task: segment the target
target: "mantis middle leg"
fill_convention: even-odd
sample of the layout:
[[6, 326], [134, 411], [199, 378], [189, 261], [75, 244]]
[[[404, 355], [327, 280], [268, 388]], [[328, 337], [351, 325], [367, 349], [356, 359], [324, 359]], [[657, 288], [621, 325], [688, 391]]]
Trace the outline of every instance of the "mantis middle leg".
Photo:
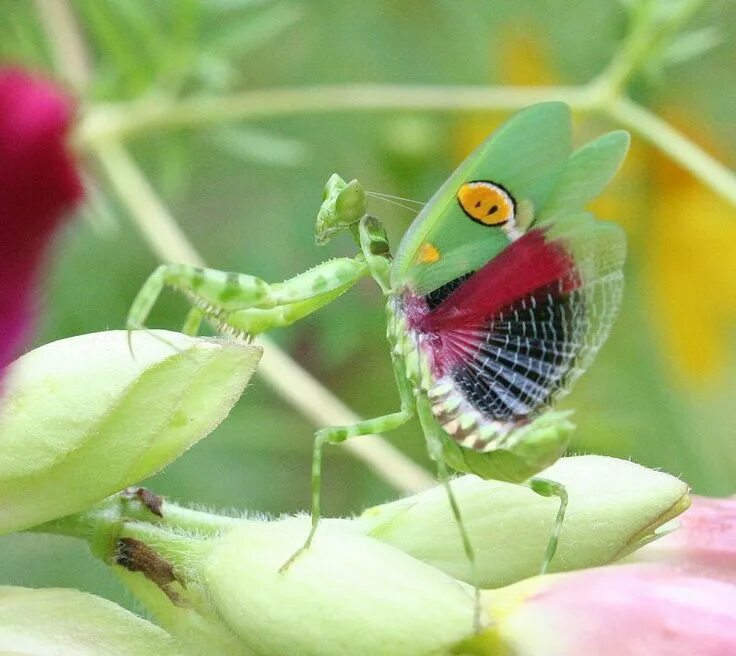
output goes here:
[[323, 446], [327, 444], [337, 444], [355, 436], [383, 433], [396, 429], [406, 423], [414, 414], [414, 399], [411, 384], [407, 378], [403, 361], [399, 357], [394, 355], [392, 359], [396, 381], [400, 396], [401, 407], [399, 411], [379, 417], [361, 421], [351, 425], [324, 428], [316, 432], [313, 449], [311, 483], [311, 525], [309, 533], [303, 546], [294, 553], [282, 566], [279, 571], [283, 573], [310, 547], [315, 536], [321, 515], [320, 501], [321, 497], [321, 481]]

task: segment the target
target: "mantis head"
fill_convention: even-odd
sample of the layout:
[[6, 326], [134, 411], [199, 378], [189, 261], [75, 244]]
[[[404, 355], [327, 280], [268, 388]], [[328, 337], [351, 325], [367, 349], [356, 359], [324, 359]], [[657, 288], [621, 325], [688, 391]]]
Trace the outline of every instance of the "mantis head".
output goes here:
[[356, 180], [346, 183], [338, 174], [332, 174], [325, 185], [323, 196], [323, 202], [318, 212], [315, 228], [315, 240], [318, 245], [324, 244], [336, 234], [346, 229], [355, 228], [362, 217], [366, 214], [367, 206], [366, 194], [361, 184]]

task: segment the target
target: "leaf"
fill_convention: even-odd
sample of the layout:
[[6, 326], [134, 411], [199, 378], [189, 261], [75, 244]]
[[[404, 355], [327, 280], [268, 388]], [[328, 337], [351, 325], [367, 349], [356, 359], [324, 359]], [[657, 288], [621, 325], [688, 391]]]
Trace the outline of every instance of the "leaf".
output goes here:
[[240, 57], [270, 41], [300, 20], [303, 14], [301, 7], [292, 3], [280, 3], [243, 20], [234, 21], [227, 29], [221, 29], [216, 37], [209, 45], [209, 49], [212, 53]]
[[87, 0], [77, 5], [85, 20], [85, 27], [96, 42], [108, 65], [108, 70], [112, 71], [115, 82], [109, 86], [115, 95], [134, 96], [140, 93], [150, 85], [152, 75], [151, 70], [150, 52], [131, 36], [136, 32], [128, 22], [119, 16], [111, 4], [98, 2], [94, 0]]
[[723, 36], [721, 32], [718, 28], [712, 26], [682, 34], [665, 48], [661, 56], [662, 64], [669, 65], [679, 64], [696, 58], [711, 50], [720, 44], [723, 40]]

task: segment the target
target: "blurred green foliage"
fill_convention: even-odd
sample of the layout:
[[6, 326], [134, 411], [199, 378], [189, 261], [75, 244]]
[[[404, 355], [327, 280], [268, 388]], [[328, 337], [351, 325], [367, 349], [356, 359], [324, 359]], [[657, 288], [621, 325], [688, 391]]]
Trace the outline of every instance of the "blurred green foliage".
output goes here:
[[[465, 0], [378, 0], [369, 3], [328, 0], [271, 2], [267, 0], [77, 0], [72, 3], [91, 52], [94, 73], [89, 91], [79, 104], [144, 97], [218, 94], [237, 90], [330, 83], [369, 82], [459, 84], [585, 83], [603, 68], [615, 52], [627, 24], [622, 6], [607, 0]], [[576, 408], [577, 452], [611, 453], [681, 475], [701, 494], [723, 494], [736, 492], [733, 321], [736, 311], [736, 211], [641, 143], [635, 143], [627, 167], [597, 209], [602, 216], [621, 220], [631, 237], [625, 305], [612, 337], [564, 406]], [[360, 179], [368, 189], [420, 200], [427, 199], [469, 149], [499, 123], [499, 113], [464, 115], [388, 112], [324, 113], [145, 136], [131, 142], [133, 153], [210, 266], [256, 274], [275, 282], [330, 257], [353, 252], [347, 239], [318, 250], [311, 231], [323, 184], [332, 171]], [[229, 419], [210, 437], [146, 485], [185, 502], [274, 513], [307, 509], [312, 427], [257, 379]], [[122, 327], [131, 299], [157, 262], [100, 182], [84, 215], [63, 234], [48, 274], [38, 343], [86, 332]], [[379, 291], [367, 280], [335, 303], [297, 325], [272, 335], [302, 364], [364, 417], [393, 411], [398, 403], [384, 340], [384, 316]], [[675, 122], [732, 168], [735, 161], [736, 4], [716, 1], [697, 17], [694, 28], [718, 27], [718, 34], [703, 32], [668, 55], [670, 63], [708, 46], [707, 52], [667, 70], [645, 69], [632, 84], [635, 97]], [[62, 538], [19, 535], [0, 539], [0, 582], [27, 585], [70, 585], [121, 600], [115, 582], [85, 552], [85, 546]], [[53, 57], [32, 2], [5, 0], [0, 7], [0, 58], [54, 74]], [[393, 496], [392, 491], [339, 449], [330, 449], [326, 457], [324, 507], [329, 515], [353, 512]], [[371, 210], [384, 219], [395, 247], [413, 214], [376, 200]], [[187, 304], [169, 295], [151, 318], [150, 325], [174, 328], [182, 321]], [[417, 422], [387, 437], [417, 460], [426, 462]], [[580, 141], [611, 126], [601, 119], [584, 118], [576, 124]]]

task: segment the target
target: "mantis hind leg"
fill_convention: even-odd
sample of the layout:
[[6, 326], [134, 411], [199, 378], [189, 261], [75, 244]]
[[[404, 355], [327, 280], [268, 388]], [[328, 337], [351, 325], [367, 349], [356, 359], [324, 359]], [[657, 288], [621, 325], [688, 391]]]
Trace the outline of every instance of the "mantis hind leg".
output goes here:
[[474, 549], [462, 518], [461, 512], [452, 488], [448, 468], [444, 458], [444, 451], [441, 433], [441, 429], [434, 420], [427, 399], [420, 396], [417, 400], [417, 411], [425, 435], [429, 456], [436, 463], [438, 479], [445, 489], [451, 510], [459, 531], [464, 551], [470, 565], [475, 597], [474, 626], [475, 631], [479, 632], [482, 628], [481, 617], [481, 605], [479, 579]]
[[540, 576], [546, 573], [552, 560], [555, 555], [568, 504], [568, 494], [564, 485], [552, 480], [541, 478], [531, 478], [527, 484], [531, 490], [543, 497], [550, 497], [555, 496], [559, 498], [560, 503], [554, 525], [548, 541], [543, 561], [540, 570]]

